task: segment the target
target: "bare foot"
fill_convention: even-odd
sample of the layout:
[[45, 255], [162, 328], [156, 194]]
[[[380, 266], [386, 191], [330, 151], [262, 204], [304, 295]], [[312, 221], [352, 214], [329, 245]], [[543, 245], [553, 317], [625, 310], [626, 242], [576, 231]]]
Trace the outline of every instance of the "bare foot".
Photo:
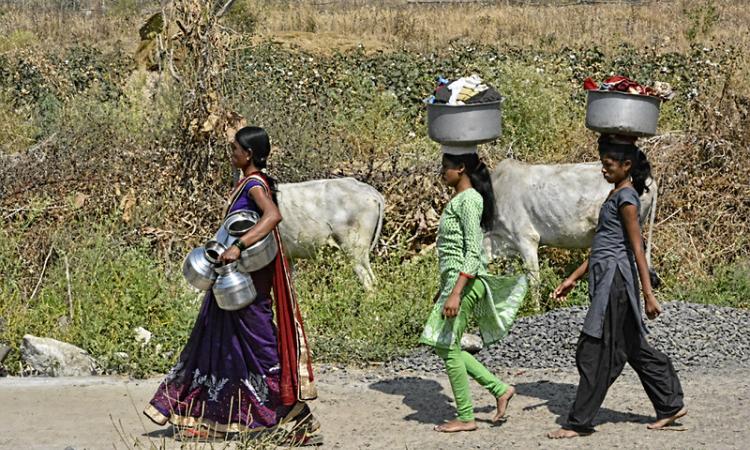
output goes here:
[[553, 439], [564, 439], [590, 435], [592, 433], [582, 433], [572, 430], [562, 428], [553, 432], [549, 432], [547, 435], [548, 438]]
[[666, 418], [660, 419], [648, 425], [647, 424], [647, 428], [653, 430], [657, 430], [662, 429], [671, 425], [678, 419], [685, 416], [687, 413], [687, 409], [683, 407], [682, 409], [672, 416]]
[[451, 432], [473, 431], [477, 429], [477, 425], [473, 420], [468, 422], [464, 422], [457, 419], [442, 424], [434, 427], [434, 430], [440, 432], [453, 433]]
[[508, 404], [516, 392], [515, 388], [512, 386], [510, 386], [503, 395], [497, 398], [497, 410], [492, 420], [493, 423], [498, 423], [504, 418]]

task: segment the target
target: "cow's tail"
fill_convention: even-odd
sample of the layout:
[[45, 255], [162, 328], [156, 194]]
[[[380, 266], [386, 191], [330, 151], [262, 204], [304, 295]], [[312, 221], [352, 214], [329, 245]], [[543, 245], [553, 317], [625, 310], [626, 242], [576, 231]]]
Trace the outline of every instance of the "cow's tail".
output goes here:
[[385, 204], [385, 200], [383, 196], [380, 192], [373, 188], [373, 190], [377, 193], [378, 205], [378, 219], [376, 228], [372, 237], [370, 248], [370, 252], [374, 251], [375, 247], [376, 247], [379, 240], [382, 229], [383, 222], [384, 218]]
[[655, 220], [657, 203], [658, 191], [658, 186], [654, 180], [652, 184], [654, 185], [653, 190], [649, 223], [649, 228], [647, 242], [646, 254], [647, 266], [652, 267], [651, 255], [652, 243], [652, 239]]

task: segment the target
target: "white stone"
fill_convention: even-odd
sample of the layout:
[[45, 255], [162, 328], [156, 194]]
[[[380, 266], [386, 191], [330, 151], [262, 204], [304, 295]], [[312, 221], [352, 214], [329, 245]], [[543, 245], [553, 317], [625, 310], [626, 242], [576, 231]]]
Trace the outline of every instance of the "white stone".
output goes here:
[[134, 329], [135, 334], [135, 338], [137, 342], [141, 342], [142, 346], [147, 345], [150, 341], [152, 337], [152, 333], [144, 328], [142, 327], [138, 327]]
[[87, 352], [76, 346], [49, 338], [42, 338], [31, 335], [24, 335], [20, 350], [22, 359], [26, 365], [39, 374], [50, 376], [87, 376], [96, 374], [96, 362]]
[[483, 346], [483, 342], [480, 336], [468, 333], [464, 333], [461, 339], [461, 349], [469, 353], [476, 353], [482, 350]]

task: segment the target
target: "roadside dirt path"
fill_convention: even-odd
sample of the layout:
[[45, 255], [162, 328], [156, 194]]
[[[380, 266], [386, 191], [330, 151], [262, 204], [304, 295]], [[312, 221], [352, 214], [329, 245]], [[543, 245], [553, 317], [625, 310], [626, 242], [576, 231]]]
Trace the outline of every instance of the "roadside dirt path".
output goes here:
[[[432, 432], [434, 424], [450, 419], [453, 413], [452, 395], [445, 376], [426, 373], [327, 368], [318, 372], [320, 399], [313, 403], [314, 411], [322, 423], [325, 443], [320, 449], [395, 449], [594, 448], [712, 449], [747, 448], [750, 426], [750, 369], [736, 369], [707, 372], [693, 370], [680, 372], [690, 413], [671, 431], [648, 431], [645, 427], [654, 412], [636, 376], [629, 367], [614, 385], [598, 417], [597, 433], [589, 437], [565, 441], [550, 441], [543, 436], [555, 428], [565, 415], [574, 395], [577, 376], [573, 370], [537, 370], [507, 369], [497, 374], [517, 387], [518, 394], [510, 404], [508, 422], [495, 428], [486, 422], [493, 412], [493, 400], [473, 383], [475, 405], [480, 428], [473, 432], [449, 435]], [[86, 378], [0, 378], [0, 449], [99, 449], [128, 448], [116, 431], [120, 426], [131, 449], [136, 438], [145, 448], [180, 448], [171, 437], [171, 430], [158, 427], [138, 413], [155, 389], [160, 379], [140, 380], [106, 377]]]

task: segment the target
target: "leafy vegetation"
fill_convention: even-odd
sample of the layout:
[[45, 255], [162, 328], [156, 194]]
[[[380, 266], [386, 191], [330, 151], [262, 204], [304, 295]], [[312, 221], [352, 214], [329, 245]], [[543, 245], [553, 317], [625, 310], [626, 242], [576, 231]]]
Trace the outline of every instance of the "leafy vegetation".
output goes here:
[[[584, 128], [583, 78], [623, 74], [646, 83], [665, 80], [675, 88], [678, 97], [662, 106], [660, 136], [641, 143], [654, 166], [660, 189], [657, 224], [654, 230], [654, 261], [665, 285], [659, 293], [662, 300], [678, 299], [748, 308], [750, 244], [750, 187], [745, 183], [750, 144], [750, 92], [741, 77], [750, 66], [747, 35], [726, 32], [749, 20], [742, 2], [660, 2], [651, 9], [585, 6], [560, 9], [530, 6], [477, 7], [456, 22], [456, 34], [438, 28], [435, 8], [350, 6], [333, 10], [306, 6], [290, 17], [287, 2], [239, 0], [216, 37], [226, 45], [202, 74], [216, 77], [204, 93], [184, 80], [201, 81], [186, 62], [156, 54], [154, 67], [140, 68], [131, 53], [138, 45], [138, 25], [154, 12], [130, 0], [91, 21], [75, 11], [26, 10], [2, 6], [0, 28], [0, 340], [17, 349], [23, 334], [38, 334], [71, 342], [93, 353], [105, 371], [144, 375], [167, 370], [185, 341], [201, 300], [182, 283], [179, 266], [186, 252], [212, 234], [220, 218], [223, 198], [232, 182], [223, 125], [238, 114], [270, 131], [273, 147], [270, 172], [284, 182], [345, 175], [354, 176], [377, 187], [387, 198], [385, 227], [373, 259], [380, 286], [372, 294], [362, 291], [344, 257], [330, 250], [297, 265], [296, 281], [312, 344], [319, 361], [378, 361], [414, 346], [437, 285], [436, 257], [431, 251], [440, 211], [450, 196], [437, 179], [438, 146], [426, 137], [422, 99], [431, 93], [436, 75], [453, 78], [476, 72], [503, 93], [503, 138], [481, 147], [482, 155], [491, 165], [507, 157], [537, 163], [595, 160], [594, 134]], [[581, 251], [541, 250], [543, 308], [560, 307], [546, 296], [586, 255]], [[191, 149], [205, 164], [190, 172], [185, 169], [185, 133], [208, 124], [212, 139]], [[155, 338], [144, 348], [134, 339], [133, 328], [140, 326], [152, 331]], [[586, 304], [586, 284], [580, 284], [566, 304]], [[23, 372], [16, 350], [5, 363], [12, 373]], [[194, 115], [185, 105], [215, 108]], [[179, 83], [170, 72], [170, 61], [184, 81]]]

